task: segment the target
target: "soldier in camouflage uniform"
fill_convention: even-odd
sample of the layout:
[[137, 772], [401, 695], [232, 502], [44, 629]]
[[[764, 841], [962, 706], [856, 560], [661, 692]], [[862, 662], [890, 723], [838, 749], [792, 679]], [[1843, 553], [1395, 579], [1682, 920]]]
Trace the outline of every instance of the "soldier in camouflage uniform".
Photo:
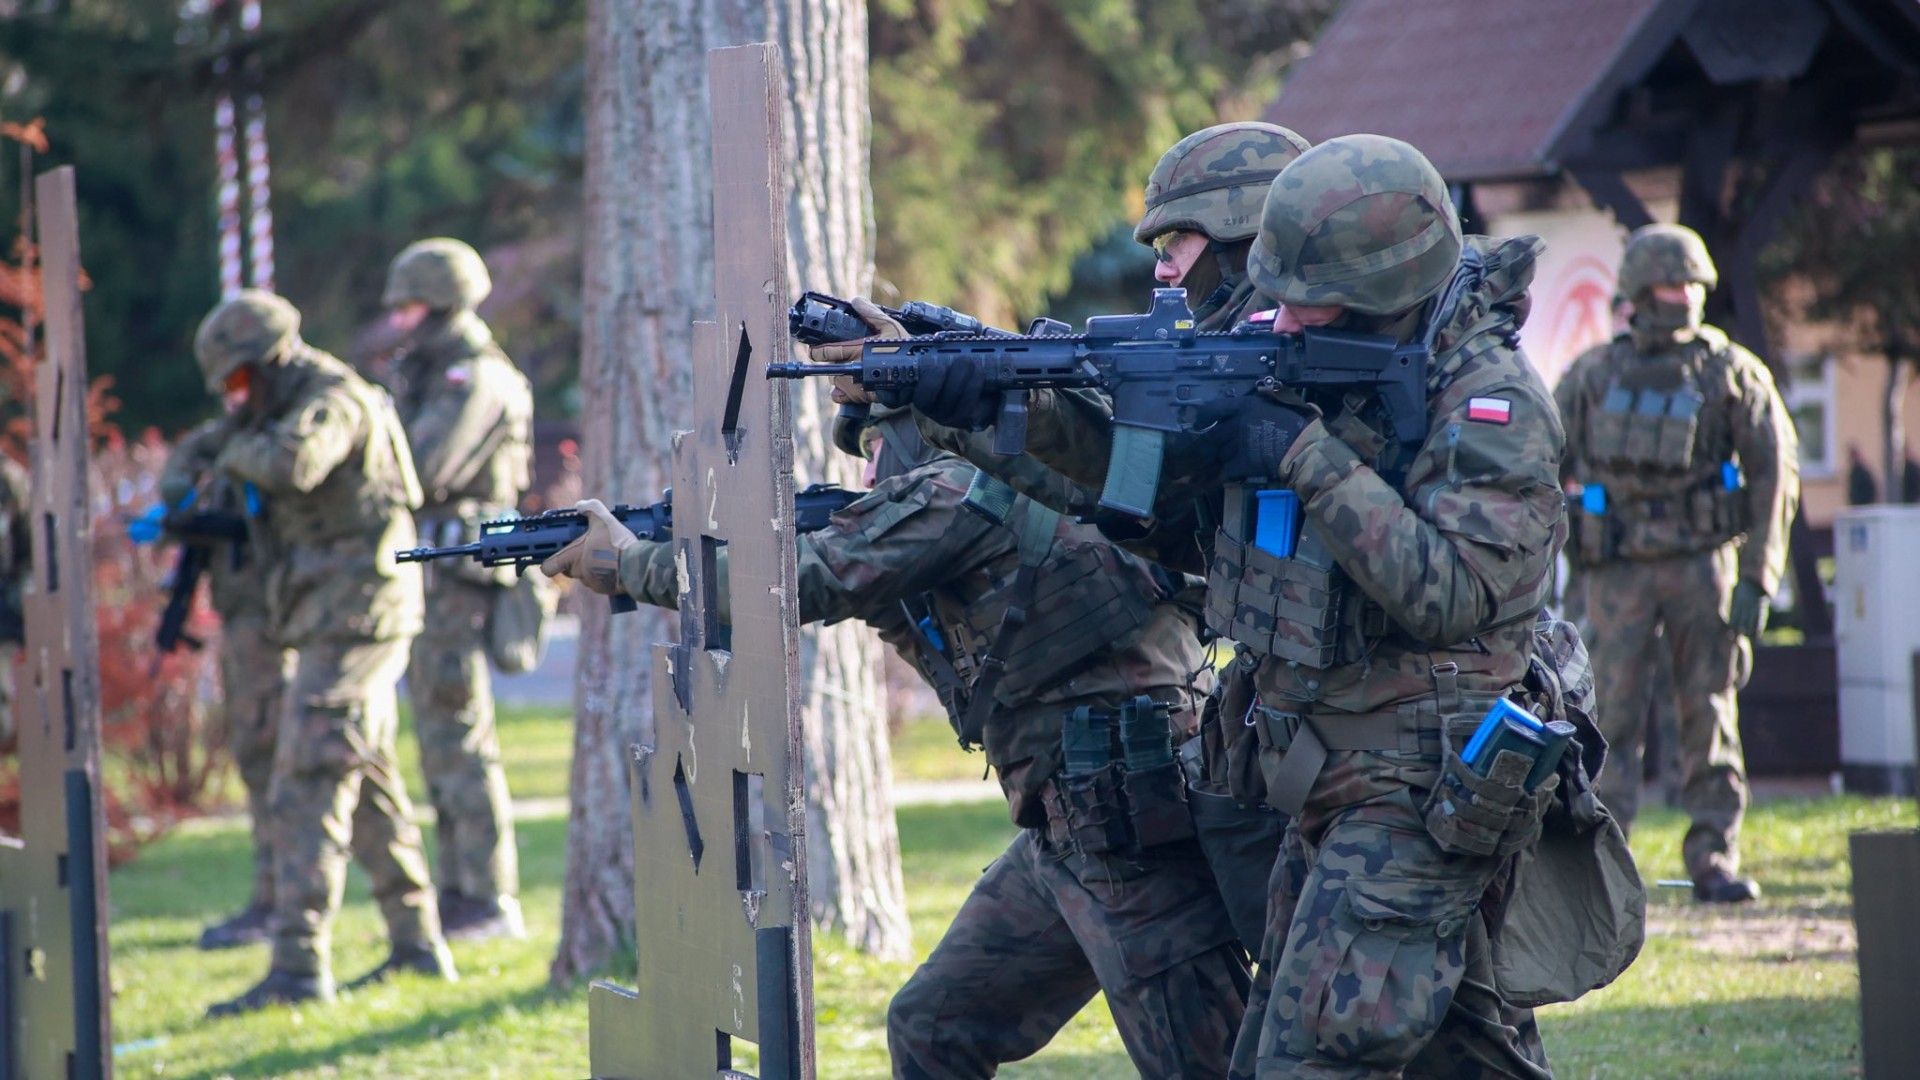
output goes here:
[[1652, 224], [1633, 233], [1623, 258], [1618, 285], [1634, 306], [1628, 331], [1578, 357], [1555, 389], [1570, 447], [1560, 475], [1580, 509], [1569, 551], [1584, 575], [1593, 665], [1599, 681], [1600, 725], [1620, 764], [1606, 771], [1598, 791], [1622, 824], [1630, 824], [1638, 804], [1655, 647], [1667, 650], [1673, 671], [1683, 784], [1680, 802], [1692, 820], [1682, 850], [1697, 900], [1740, 903], [1759, 895], [1755, 882], [1739, 877], [1738, 833], [1748, 798], [1735, 695], [1751, 671], [1751, 641], [1763, 630], [1768, 604], [1785, 571], [1789, 529], [1798, 501], [1797, 444], [1792, 423], [1765, 364], [1702, 320], [1702, 306], [1718, 275], [1700, 236], [1685, 227]]
[[[1002, 1064], [1035, 1054], [1097, 992], [1104, 990], [1131, 1059], [1143, 1077], [1222, 1077], [1245, 1002], [1246, 971], [1229, 918], [1196, 843], [1171, 742], [1189, 738], [1195, 722], [1194, 678], [1204, 662], [1190, 603], [1196, 587], [1121, 551], [1098, 534], [994, 483], [975, 484], [976, 471], [952, 456], [929, 454], [906, 414], [881, 411], [861, 434], [837, 432], [836, 445], [865, 444], [883, 479], [823, 531], [799, 537], [800, 617], [807, 621], [866, 620], [938, 690], [963, 745], [982, 744], [1021, 833], [979, 881], [941, 942], [889, 1006], [888, 1035], [895, 1076], [917, 1078], [988, 1077]], [[679, 591], [672, 544], [639, 541], [591, 500], [592, 531], [544, 566], [604, 593], [622, 592], [654, 605], [676, 606]], [[1027, 624], [1008, 634], [1001, 621], [1012, 604], [1027, 609]], [[861, 300], [870, 323], [885, 318]]]
[[[1248, 262], [1250, 280], [1286, 305], [1271, 318], [1276, 331], [1326, 326], [1431, 343], [1427, 435], [1417, 446], [1395, 443], [1376, 398], [1270, 389], [1239, 399], [1208, 432], [1171, 445], [1156, 515], [1177, 521], [1195, 496], [1210, 500], [1221, 526], [1197, 548], [1209, 552], [1207, 625], [1244, 646], [1227, 678], [1243, 681], [1245, 696], [1225, 698], [1226, 723], [1258, 738], [1259, 784], [1268, 803], [1294, 814], [1270, 883], [1269, 929], [1234, 1064], [1234, 1076], [1548, 1076], [1548, 1065], [1531, 1012], [1505, 1005], [1494, 983], [1486, 896], [1537, 829], [1549, 788], [1529, 793], [1509, 769], [1470, 778], [1458, 757], [1460, 744], [1495, 700], [1513, 693], [1528, 669], [1533, 629], [1567, 525], [1557, 475], [1565, 440], [1550, 396], [1518, 348], [1516, 332], [1539, 241], [1464, 241], [1443, 180], [1414, 147], [1376, 135], [1333, 139], [1300, 155], [1274, 182]], [[1099, 488], [1108, 462], [1110, 418], [1083, 396], [1038, 392], [1030, 403], [1029, 452], [1082, 485]], [[991, 420], [991, 403], [954, 393], [970, 379], [939, 358], [923, 363], [911, 401], [935, 421], [967, 427]], [[1256, 489], [1292, 490], [1303, 511], [1295, 553], [1282, 558], [1255, 543]], [[1219, 478], [1229, 461], [1247, 481], [1224, 485]], [[1459, 802], [1473, 806], [1477, 820], [1463, 822]]]
[[279, 296], [249, 289], [218, 305], [200, 325], [194, 349], [211, 391], [246, 399], [213, 465], [235, 483], [252, 483], [266, 498], [266, 516], [254, 519], [250, 544], [267, 564], [268, 635], [297, 653], [278, 730], [268, 797], [275, 897], [271, 968], [261, 983], [209, 1010], [209, 1016], [234, 1015], [278, 1002], [331, 999], [330, 928], [340, 902], [350, 853], [367, 869], [392, 942], [390, 957], [357, 983], [365, 985], [401, 969], [454, 979], [453, 965], [440, 932], [423, 846], [394, 757], [397, 681], [424, 616], [418, 568], [393, 562], [391, 552], [416, 543], [411, 511], [421, 501], [404, 432], [388, 398], [342, 362], [300, 340], [298, 312]]
[[[444, 238], [419, 241], [403, 250], [392, 262], [383, 299], [392, 325], [408, 334], [396, 367], [396, 397], [426, 501], [415, 517], [422, 542], [447, 546], [477, 539], [479, 522], [513, 514], [531, 482], [532, 393], [527, 379], [499, 347], [474, 309], [490, 291], [490, 277], [478, 253], [462, 241]], [[458, 561], [429, 565], [425, 575], [426, 603], [433, 616], [414, 644], [407, 679], [428, 793], [436, 812], [441, 915], [447, 937], [458, 940], [524, 936], [510, 795], [501, 762], [486, 644], [489, 618], [500, 592], [513, 585], [513, 571]]]
[[[223, 550], [208, 563], [209, 598], [221, 624], [219, 662], [225, 743], [246, 789], [254, 856], [253, 888], [245, 909], [203, 930], [198, 947], [211, 950], [240, 946], [268, 940], [274, 898], [268, 796], [288, 666], [293, 659], [271, 635], [267, 602], [267, 566], [259, 554], [243, 547], [236, 559]], [[175, 444], [159, 480], [162, 503], [173, 508], [210, 485], [222, 489], [214, 496], [195, 495], [215, 507], [245, 507], [245, 496], [238, 486], [214, 474], [213, 463], [237, 427], [231, 418], [221, 417], [200, 425]]]

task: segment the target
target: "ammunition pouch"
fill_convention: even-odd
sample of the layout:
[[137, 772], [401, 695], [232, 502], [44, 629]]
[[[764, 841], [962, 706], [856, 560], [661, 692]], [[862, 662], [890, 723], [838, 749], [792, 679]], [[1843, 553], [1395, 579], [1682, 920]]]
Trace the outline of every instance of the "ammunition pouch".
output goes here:
[[1606, 513], [1591, 515], [1573, 506], [1571, 548], [1579, 565], [1588, 566], [1628, 559], [1658, 559], [1712, 550], [1734, 539], [1748, 530], [1748, 503], [1744, 489], [1727, 490], [1716, 473], [1670, 495], [1646, 498], [1610, 498]]
[[1588, 458], [1604, 466], [1621, 467], [1640, 471], [1683, 472], [1693, 467], [1703, 396], [1690, 386], [1671, 391], [1650, 389], [1628, 390], [1615, 382], [1590, 420]]
[[1551, 775], [1530, 793], [1523, 785], [1534, 764], [1533, 759], [1514, 751], [1500, 750], [1484, 777], [1473, 770], [1459, 754], [1483, 719], [1479, 712], [1448, 716], [1441, 727], [1443, 755], [1439, 780], [1421, 809], [1429, 832], [1443, 850], [1451, 854], [1503, 858], [1533, 845], [1540, 835], [1543, 817], [1559, 783], [1559, 775]]
[[1382, 636], [1390, 629], [1383, 610], [1367, 601], [1338, 567], [1310, 526], [1303, 528], [1294, 556], [1279, 557], [1223, 530], [1217, 530], [1208, 575], [1204, 621], [1209, 630], [1260, 653], [1321, 670], [1359, 659], [1366, 638]]
[[[1111, 711], [1080, 707], [1069, 712], [1063, 724], [1063, 757], [1068, 769], [1048, 783], [1041, 798], [1047, 813], [1049, 841], [1088, 854], [1139, 851], [1191, 838], [1195, 833], [1182, 764], [1171, 751], [1168, 706], [1142, 695]], [[1112, 748], [1116, 733], [1125, 748], [1117, 761]]]

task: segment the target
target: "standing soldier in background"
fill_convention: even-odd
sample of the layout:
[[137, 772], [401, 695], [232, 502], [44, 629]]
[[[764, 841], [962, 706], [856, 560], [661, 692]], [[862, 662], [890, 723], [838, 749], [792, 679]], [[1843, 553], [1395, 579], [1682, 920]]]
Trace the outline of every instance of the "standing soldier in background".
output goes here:
[[1760, 893], [1755, 881], [1739, 877], [1738, 833], [1748, 798], [1735, 695], [1750, 673], [1753, 647], [1786, 567], [1788, 532], [1798, 501], [1797, 439], [1766, 365], [1702, 319], [1704, 301], [1718, 274], [1700, 236], [1681, 226], [1649, 225], [1631, 235], [1623, 257], [1618, 288], [1633, 303], [1629, 330], [1577, 358], [1555, 390], [1570, 442], [1561, 478], [1578, 512], [1569, 550], [1584, 576], [1602, 731], [1620, 762], [1600, 777], [1599, 794], [1624, 827], [1634, 818], [1640, 791], [1652, 648], [1666, 648], [1672, 659], [1683, 778], [1681, 804], [1692, 820], [1682, 850], [1697, 901], [1722, 903], [1752, 900]]
[[[392, 261], [383, 298], [391, 326], [407, 335], [395, 367], [396, 397], [426, 502], [415, 516], [423, 543], [449, 545], [477, 539], [479, 522], [513, 514], [531, 482], [532, 395], [530, 385], [473, 309], [491, 292], [489, 273], [475, 249], [457, 239], [439, 238], [414, 242]], [[487, 649], [488, 624], [498, 597], [515, 582], [512, 567], [486, 568], [462, 560], [427, 567], [425, 585], [431, 619], [414, 645], [407, 678], [428, 793], [437, 815], [441, 918], [449, 939], [524, 936], [510, 796], [501, 762]]]
[[265, 978], [239, 996], [209, 1008], [209, 1017], [239, 1014], [276, 1003], [333, 998], [329, 931], [342, 899], [349, 853], [366, 867], [388, 928], [392, 951], [387, 960], [354, 984], [362, 986], [402, 969], [453, 980], [453, 964], [440, 931], [423, 846], [395, 760], [396, 684], [424, 616], [418, 568], [393, 562], [392, 552], [415, 542], [412, 512], [421, 498], [404, 432], [387, 396], [340, 361], [299, 338], [299, 312], [277, 295], [248, 289], [216, 306], [199, 327], [194, 351], [212, 393], [244, 399], [214, 461], [214, 470], [259, 489], [267, 503], [266, 517], [253, 519], [252, 545], [266, 566], [271, 637], [298, 654], [286, 690], [269, 790], [275, 897], [271, 966]]
[[[203, 930], [198, 946], [204, 950], [230, 948], [268, 940], [274, 897], [268, 797], [289, 656], [271, 635], [267, 599], [267, 567], [259, 551], [244, 548], [235, 559], [224, 550], [207, 564], [211, 604], [220, 621], [219, 659], [225, 744], [241, 776], [246, 791], [254, 855], [253, 889], [247, 906], [238, 913]], [[225, 442], [236, 430], [232, 417], [221, 417], [201, 424], [175, 444], [159, 480], [163, 505], [177, 508], [194, 492], [203, 504], [220, 508], [245, 506], [242, 485], [212, 470]], [[209, 497], [207, 487], [220, 489]]]

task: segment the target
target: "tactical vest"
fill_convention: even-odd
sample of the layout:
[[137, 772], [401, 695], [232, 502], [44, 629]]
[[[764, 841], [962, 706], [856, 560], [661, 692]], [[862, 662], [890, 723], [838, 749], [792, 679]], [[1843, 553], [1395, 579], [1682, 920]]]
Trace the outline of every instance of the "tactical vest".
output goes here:
[[[466, 365], [467, 393], [496, 401], [501, 415], [483, 437], [467, 448], [444, 493], [427, 493], [436, 500], [421, 517], [428, 521], [463, 520], [470, 531], [477, 520], [513, 510], [532, 483], [533, 396], [530, 381], [495, 342], [488, 327], [471, 313], [462, 313], [403, 358], [399, 409], [403, 416], [415, 419], [455, 366]], [[447, 544], [464, 542], [472, 537], [441, 538], [437, 535], [429, 542]]]
[[906, 614], [920, 656], [964, 745], [979, 744], [987, 717], [997, 710], [1031, 705], [1148, 623], [1162, 588], [1145, 563], [1093, 538], [1059, 537], [1060, 514], [977, 472], [966, 501], [968, 508], [1013, 531], [1019, 541], [1018, 570], [987, 593], [968, 597], [940, 588], [906, 603]]
[[1630, 338], [1622, 335], [1608, 347], [1607, 364], [1612, 377], [1597, 400], [1588, 400], [1584, 415], [1579, 479], [1585, 490], [1575, 505], [1574, 550], [1582, 566], [1627, 559], [1652, 559], [1712, 550], [1744, 533], [1749, 526], [1743, 480], [1733, 456], [1731, 433], [1721, 415], [1729, 390], [1730, 350], [1724, 336], [1708, 327], [1694, 340], [1676, 348], [1680, 384], [1669, 388], [1634, 386], [1627, 373], [1650, 362], [1640, 358]]

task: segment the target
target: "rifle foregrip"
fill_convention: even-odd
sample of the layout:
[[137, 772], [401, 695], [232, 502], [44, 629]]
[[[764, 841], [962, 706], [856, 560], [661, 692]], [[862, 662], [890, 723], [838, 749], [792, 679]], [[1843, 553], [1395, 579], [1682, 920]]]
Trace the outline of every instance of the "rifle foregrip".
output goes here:
[[1012, 389], [1004, 392], [996, 422], [992, 452], [999, 456], [1016, 456], [1024, 452], [1027, 440], [1029, 415], [1029, 392], [1024, 389]]
[[1164, 453], [1165, 434], [1161, 431], [1117, 423], [1113, 430], [1113, 442], [1099, 506], [1137, 518], [1152, 518]]

